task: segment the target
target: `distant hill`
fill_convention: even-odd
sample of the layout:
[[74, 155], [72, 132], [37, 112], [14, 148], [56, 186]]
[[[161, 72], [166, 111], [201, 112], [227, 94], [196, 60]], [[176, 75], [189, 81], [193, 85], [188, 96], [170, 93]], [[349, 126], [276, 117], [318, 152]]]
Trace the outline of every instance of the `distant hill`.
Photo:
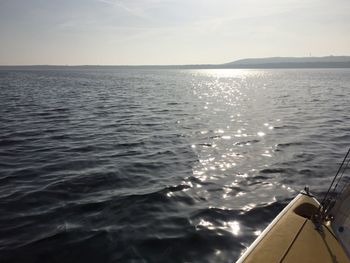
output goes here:
[[280, 57], [258, 58], [248, 58], [222, 64], [207, 64], [185, 65], [111, 65], [78, 65], [74, 66], [52, 65], [42, 65], [20, 66], [22, 65], [14, 66], [0, 66], [0, 70], [56, 70], [79, 69], [85, 70], [89, 69], [93, 70], [104, 69], [112, 69], [116, 68], [123, 69], [217, 69], [234, 68], [241, 69], [248, 68], [252, 69], [257, 68], [300, 68], [350, 68], [350, 56], [326, 56], [324, 57]]
[[253, 58], [243, 59], [228, 63], [222, 64], [223, 67], [232, 68], [350, 68], [350, 56], [326, 56], [324, 57], [280, 57], [258, 58]]

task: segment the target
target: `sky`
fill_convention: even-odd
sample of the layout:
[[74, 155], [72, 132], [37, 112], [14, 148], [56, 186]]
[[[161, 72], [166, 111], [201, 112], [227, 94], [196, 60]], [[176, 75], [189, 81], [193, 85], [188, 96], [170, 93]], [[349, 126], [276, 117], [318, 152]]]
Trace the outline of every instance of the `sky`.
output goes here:
[[0, 65], [158, 65], [181, 64], [211, 64], [231, 62], [238, 59], [277, 56], [309, 56], [350, 55], [350, 0], [344, 0], [0, 0]]

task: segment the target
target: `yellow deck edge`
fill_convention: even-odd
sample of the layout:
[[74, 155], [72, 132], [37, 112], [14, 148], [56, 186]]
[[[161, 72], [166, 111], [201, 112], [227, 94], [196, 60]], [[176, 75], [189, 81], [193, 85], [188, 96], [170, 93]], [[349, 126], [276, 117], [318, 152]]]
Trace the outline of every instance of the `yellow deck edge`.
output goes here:
[[255, 240], [241, 256], [236, 263], [243, 263], [248, 256], [266, 236], [270, 231], [283, 216], [283, 215], [287, 213], [292, 206], [304, 195], [300, 193], [299, 193], [275, 218], [264, 230]]
[[331, 222], [326, 222], [316, 229], [315, 223], [310, 219], [320, 205], [318, 201], [313, 197], [307, 194], [300, 193], [288, 204], [266, 228], [262, 233], [249, 247], [237, 261], [239, 263], [247, 263], [264, 262], [273, 263], [277, 262], [292, 263], [296, 262], [299, 263], [305, 262], [310, 263], [328, 262], [333, 263], [350, 263], [350, 260], [344, 249], [331, 228]]

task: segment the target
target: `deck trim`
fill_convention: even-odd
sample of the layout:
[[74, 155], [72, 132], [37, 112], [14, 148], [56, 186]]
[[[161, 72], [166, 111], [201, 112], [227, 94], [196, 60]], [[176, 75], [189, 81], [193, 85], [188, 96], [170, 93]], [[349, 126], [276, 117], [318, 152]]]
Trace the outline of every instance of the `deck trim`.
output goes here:
[[277, 216], [265, 229], [255, 240], [248, 248], [238, 260], [236, 263], [243, 263], [245, 260], [250, 254], [258, 244], [259, 244], [278, 222], [283, 216], [283, 215], [287, 213], [292, 206], [304, 195], [301, 193], [299, 193], [280, 213]]

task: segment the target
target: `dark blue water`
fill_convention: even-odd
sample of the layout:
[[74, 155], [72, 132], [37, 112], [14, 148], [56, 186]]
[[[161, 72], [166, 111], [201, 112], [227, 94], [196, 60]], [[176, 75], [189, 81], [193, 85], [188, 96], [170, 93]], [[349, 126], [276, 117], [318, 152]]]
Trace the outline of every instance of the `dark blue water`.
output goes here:
[[0, 262], [233, 262], [300, 189], [307, 185], [320, 197], [325, 191], [350, 143], [350, 69], [280, 70], [214, 70], [70, 69], [57, 70], [0, 70]]

